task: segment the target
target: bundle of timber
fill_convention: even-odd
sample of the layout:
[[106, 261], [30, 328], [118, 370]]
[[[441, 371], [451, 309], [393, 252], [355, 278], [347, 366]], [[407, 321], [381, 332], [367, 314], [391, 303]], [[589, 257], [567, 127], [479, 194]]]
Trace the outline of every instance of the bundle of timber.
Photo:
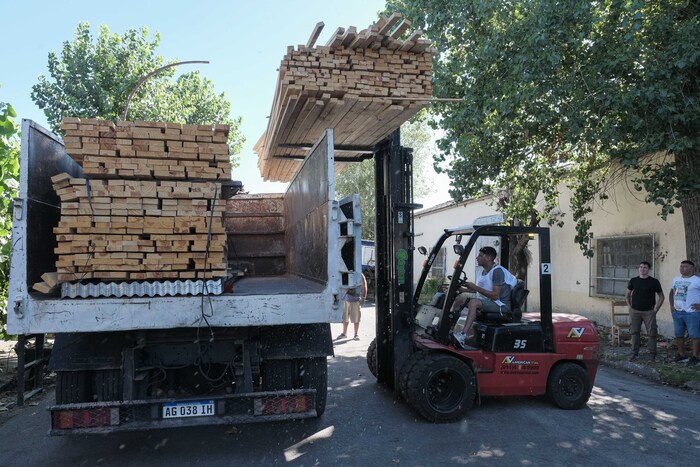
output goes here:
[[83, 167], [83, 173], [88, 176], [102, 178], [177, 180], [207, 180], [230, 179], [231, 168], [227, 141], [229, 130], [228, 125], [192, 125], [143, 121], [114, 123], [110, 121], [95, 119], [64, 118], [61, 128], [65, 133], [64, 142], [67, 154]]
[[389, 17], [383, 17], [368, 28], [358, 33], [355, 27], [338, 28], [325, 46], [313, 47], [323, 25], [319, 23], [305, 46], [290, 47], [281, 63], [277, 88], [267, 129], [254, 148], [258, 156], [258, 166], [265, 180], [280, 181], [291, 180], [307, 150], [320, 136], [325, 129], [332, 128], [338, 153], [346, 160], [357, 159], [429, 103], [432, 96], [432, 58], [435, 51], [428, 40], [420, 39], [421, 31], [415, 31], [404, 41], [397, 40], [410, 28], [410, 23], [396, 14]]
[[225, 125], [186, 125], [155, 122], [122, 122], [116, 125], [106, 120], [66, 118], [60, 127], [67, 133], [64, 139], [67, 154], [83, 167], [84, 178], [76, 178], [64, 173], [52, 177], [53, 187], [61, 201], [61, 216], [58, 226], [54, 228], [57, 242], [56, 274], [35, 285], [34, 289], [48, 294], [60, 283], [94, 280], [98, 281], [173, 280], [206, 279], [225, 277], [227, 273], [226, 236], [224, 220], [226, 201], [221, 199], [222, 181], [230, 178], [229, 150], [227, 143], [229, 127]]
[[105, 180], [91, 180], [60, 174], [52, 178], [54, 188], [61, 200], [61, 220], [54, 230], [58, 245], [55, 251], [58, 255], [57, 263], [58, 283], [95, 279], [126, 280], [185, 279], [222, 277], [226, 275], [226, 234], [222, 219], [227, 201], [219, 199], [220, 187], [212, 182]]

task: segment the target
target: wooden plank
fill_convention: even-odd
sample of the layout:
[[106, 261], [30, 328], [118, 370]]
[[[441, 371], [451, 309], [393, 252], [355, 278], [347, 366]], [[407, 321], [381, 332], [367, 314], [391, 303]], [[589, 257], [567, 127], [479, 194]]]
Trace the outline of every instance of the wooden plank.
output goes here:
[[315, 26], [306, 44], [306, 48], [308, 49], [312, 48], [315, 44], [324, 27], [325, 26], [323, 22], [318, 22]]

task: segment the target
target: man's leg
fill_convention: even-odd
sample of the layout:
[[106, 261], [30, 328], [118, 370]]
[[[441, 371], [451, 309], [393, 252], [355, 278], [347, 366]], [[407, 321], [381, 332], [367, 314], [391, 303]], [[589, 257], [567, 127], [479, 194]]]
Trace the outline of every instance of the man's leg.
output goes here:
[[473, 299], [469, 301], [467, 308], [468, 312], [467, 319], [465, 324], [464, 331], [465, 334], [468, 334], [471, 329], [476, 316], [477, 309], [481, 308], [482, 304], [481, 300], [477, 299]]
[[631, 358], [635, 358], [638, 356], [640, 345], [640, 334], [642, 322], [642, 313], [635, 309], [631, 308], [629, 309], [630, 325], [630, 329], [632, 350], [632, 354]]
[[[685, 358], [685, 323], [682, 317], [682, 312], [677, 312], [672, 312], [672, 316], [674, 327], [675, 342], [677, 349], [677, 353], [679, 357]], [[675, 359], [678, 360], [678, 357]]]
[[657, 329], [656, 314], [653, 309], [644, 313], [644, 317], [643, 318], [645, 327], [647, 334], [647, 347], [650, 355], [650, 359], [654, 360], [656, 358], [657, 348]]
[[358, 334], [359, 328], [359, 321], [355, 323], [354, 324], [354, 337], [356, 338], [360, 335]]

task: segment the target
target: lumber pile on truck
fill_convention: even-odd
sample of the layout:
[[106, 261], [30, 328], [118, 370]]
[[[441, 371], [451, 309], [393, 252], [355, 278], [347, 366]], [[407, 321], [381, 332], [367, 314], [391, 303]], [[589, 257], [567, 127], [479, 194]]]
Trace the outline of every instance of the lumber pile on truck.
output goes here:
[[422, 31], [414, 31], [404, 40], [398, 40], [410, 29], [410, 23], [395, 14], [390, 17], [383, 17], [368, 28], [359, 32], [355, 27], [337, 29], [325, 46], [313, 47], [324, 23], [319, 23], [306, 45], [290, 46], [280, 65], [278, 82], [267, 129], [254, 148], [258, 156], [258, 166], [264, 179], [283, 182], [291, 180], [307, 150], [328, 127], [333, 129], [338, 155], [349, 159], [361, 157], [362, 152], [354, 149], [375, 145], [428, 104], [432, 96], [432, 59], [435, 52], [428, 40], [420, 39]]
[[104, 120], [64, 118], [65, 144], [68, 155], [83, 166], [84, 178], [75, 178], [63, 173], [52, 177], [53, 187], [61, 201], [61, 219], [54, 231], [57, 242], [56, 279], [58, 283], [92, 280], [98, 281], [209, 279], [226, 276], [227, 262], [224, 217], [226, 202], [221, 199], [221, 180], [230, 179], [229, 152], [227, 142], [229, 127], [224, 125], [184, 125], [155, 122], [122, 122], [117, 125]]

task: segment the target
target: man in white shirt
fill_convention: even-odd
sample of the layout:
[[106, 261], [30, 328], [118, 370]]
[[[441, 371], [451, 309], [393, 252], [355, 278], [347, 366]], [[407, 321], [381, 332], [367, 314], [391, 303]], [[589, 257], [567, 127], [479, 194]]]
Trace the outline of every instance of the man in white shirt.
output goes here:
[[[467, 305], [468, 314], [463, 332], [468, 335], [475, 319], [477, 310], [481, 309], [486, 312], [499, 312], [503, 313], [511, 311], [510, 294], [512, 289], [517, 283], [517, 279], [506, 269], [495, 263], [497, 252], [493, 247], [487, 246], [480, 249], [476, 258], [477, 264], [483, 268], [477, 279], [476, 283], [466, 282], [459, 292], [476, 292], [477, 297], [470, 299]], [[451, 308], [456, 311], [462, 307], [467, 299], [467, 295], [459, 295]]]
[[676, 363], [687, 359], [685, 352], [685, 339], [684, 335], [686, 330], [692, 341], [692, 355], [688, 360], [688, 365], [694, 365], [700, 362], [700, 277], [694, 275], [694, 262], [685, 259], [680, 266], [680, 275], [674, 278], [669, 295], [669, 299], [674, 325], [674, 331], [678, 353], [675, 358]]

